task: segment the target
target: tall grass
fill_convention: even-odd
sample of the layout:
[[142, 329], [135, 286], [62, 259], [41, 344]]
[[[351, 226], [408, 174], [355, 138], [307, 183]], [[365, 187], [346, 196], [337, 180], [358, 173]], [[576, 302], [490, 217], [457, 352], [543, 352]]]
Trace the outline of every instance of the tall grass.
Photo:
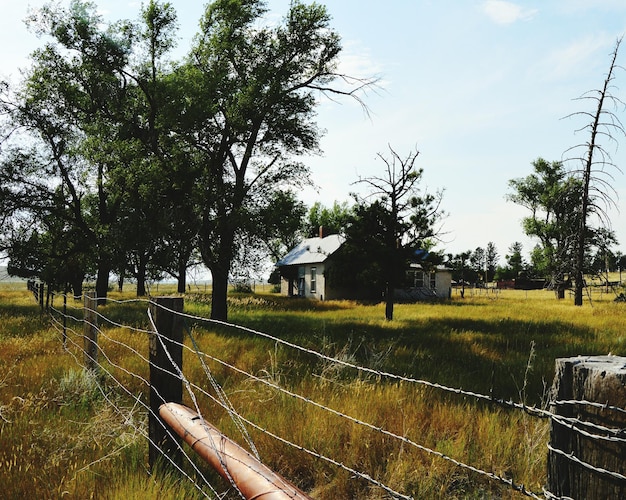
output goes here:
[[[231, 295], [229, 320], [356, 364], [541, 406], [553, 377], [555, 357], [612, 353], [625, 356], [626, 304], [613, 303], [605, 293], [579, 309], [567, 301], [556, 301], [551, 293], [507, 291], [497, 294], [485, 293], [443, 303], [397, 304], [393, 323], [384, 321], [384, 305], [364, 305], [351, 302], [314, 302], [286, 299], [270, 295]], [[145, 428], [146, 416], [111, 383], [95, 380], [80, 370], [26, 290], [0, 290], [0, 481], [3, 497], [72, 498], [198, 498], [195, 487], [172, 476], [147, 475], [147, 444], [137, 429]], [[201, 350], [266, 380], [451, 457], [539, 490], [544, 482], [548, 421], [424, 387], [359, 372], [235, 329], [188, 321]], [[239, 412], [262, 427], [302, 446], [338, 460], [416, 498], [462, 498], [515, 497], [516, 493], [429, 453], [343, 419], [205, 360]], [[255, 430], [250, 431], [263, 460], [318, 498], [384, 498], [382, 491], [295, 448], [290, 448]], [[147, 336], [111, 325], [99, 340], [110, 358], [141, 378], [133, 377], [102, 360], [124, 385], [147, 401], [148, 366], [127, 346], [147, 357]], [[101, 312], [119, 323], [146, 328], [146, 303], [109, 304]], [[203, 414], [234, 439], [240, 438], [224, 410], [202, 399]], [[200, 386], [210, 386], [198, 357], [185, 353], [185, 374]], [[208, 296], [197, 292], [186, 297], [185, 311], [208, 317]]]

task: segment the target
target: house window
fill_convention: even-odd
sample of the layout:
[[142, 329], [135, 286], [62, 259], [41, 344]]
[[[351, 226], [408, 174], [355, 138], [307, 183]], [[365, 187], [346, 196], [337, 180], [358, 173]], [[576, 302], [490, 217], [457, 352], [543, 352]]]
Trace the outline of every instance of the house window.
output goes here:
[[415, 274], [414, 285], [416, 288], [420, 288], [425, 286], [424, 283], [424, 273], [420, 271], [416, 271]]
[[298, 296], [302, 296], [301, 297], [305, 295], [305, 270], [304, 266], [300, 266], [298, 269]]
[[436, 290], [436, 273], [432, 272], [430, 275], [430, 289], [432, 290]]
[[311, 276], [310, 289], [311, 293], [316, 293], [316, 267], [312, 267], [311, 270]]

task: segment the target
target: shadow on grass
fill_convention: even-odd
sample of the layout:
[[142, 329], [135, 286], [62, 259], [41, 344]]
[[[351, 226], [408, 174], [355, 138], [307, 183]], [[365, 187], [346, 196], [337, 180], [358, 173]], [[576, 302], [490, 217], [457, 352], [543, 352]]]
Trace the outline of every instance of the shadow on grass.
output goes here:
[[[267, 316], [245, 318], [245, 326], [333, 357], [346, 359], [355, 364], [377, 370], [492, 395], [498, 398], [525, 399], [528, 404], [540, 404], [553, 380], [555, 359], [590, 352], [594, 347], [594, 334], [591, 329], [557, 321], [543, 321], [502, 319], [488, 320], [448, 318], [420, 320], [402, 320], [402, 327], [394, 323], [387, 325], [356, 321], [327, 320], [277, 312]], [[303, 364], [303, 371], [313, 372], [329, 361], [321, 361], [313, 355], [300, 352], [289, 353], [289, 359]], [[216, 331], [220, 335], [250, 337], [250, 333], [231, 328]], [[270, 342], [259, 338], [258, 343]]]
[[40, 311], [40, 308], [38, 304], [34, 303], [32, 305], [28, 305], [14, 304], [0, 301], [0, 317], [6, 318], [15, 317], [19, 317], [39, 315]]

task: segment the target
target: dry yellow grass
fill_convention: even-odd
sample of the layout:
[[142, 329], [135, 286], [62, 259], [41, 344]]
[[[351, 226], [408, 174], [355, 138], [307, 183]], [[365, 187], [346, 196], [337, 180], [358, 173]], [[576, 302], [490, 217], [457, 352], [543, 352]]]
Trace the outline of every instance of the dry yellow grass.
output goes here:
[[[570, 300], [558, 302], [550, 292], [484, 291], [445, 303], [396, 305], [394, 322], [384, 322], [384, 306], [339, 302], [314, 303], [281, 300], [273, 296], [237, 296], [231, 303], [231, 320], [355, 363], [400, 374], [540, 405], [545, 395], [545, 384], [551, 384], [555, 358], [581, 354], [626, 354], [626, 304], [612, 303], [612, 296], [597, 290], [583, 308], [575, 308]], [[123, 412], [114, 411], [91, 380], [79, 370], [73, 357], [63, 350], [59, 334], [40, 313], [27, 291], [0, 289], [0, 483], [7, 498], [31, 497], [48, 498], [193, 498], [201, 495], [188, 482], [147, 476], [147, 443], [137, 429], [145, 428], [145, 415], [108, 382], [109, 395]], [[201, 349], [260, 378], [286, 386], [294, 392], [458, 460], [515, 480], [538, 492], [544, 481], [548, 421], [408, 383], [362, 374], [241, 332], [189, 322]], [[338, 460], [377, 479], [400, 492], [420, 498], [517, 497], [516, 493], [429, 453], [309, 405], [207, 360], [212, 372], [240, 412], [258, 425], [302, 446]], [[351, 498], [384, 499], [383, 492], [320, 460], [251, 429], [253, 438], [265, 462], [321, 499]], [[135, 378], [103, 359], [103, 364], [127, 387], [147, 401], [147, 366], [133, 350], [147, 357], [147, 336], [123, 328], [109, 327], [99, 341], [113, 362], [140, 376]], [[123, 323], [145, 327], [145, 304], [128, 306], [111, 303], [102, 311]], [[230, 436], [240, 440], [225, 412], [201, 397], [202, 410]], [[208, 391], [209, 383], [197, 357], [185, 352], [185, 374]], [[208, 304], [187, 299], [186, 311], [208, 316]], [[531, 344], [534, 350], [530, 368]]]

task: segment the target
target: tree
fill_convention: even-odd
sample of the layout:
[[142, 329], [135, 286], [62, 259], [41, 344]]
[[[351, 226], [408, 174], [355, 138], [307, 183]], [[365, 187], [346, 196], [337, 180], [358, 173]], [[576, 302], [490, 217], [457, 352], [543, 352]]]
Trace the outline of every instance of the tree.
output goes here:
[[583, 296], [585, 261], [585, 254], [588, 248], [588, 241], [594, 233], [589, 227], [589, 217], [595, 214], [608, 225], [607, 207], [615, 206], [615, 190], [612, 186], [612, 176], [610, 167], [617, 168], [613, 162], [609, 153], [602, 145], [601, 140], [616, 141], [615, 134], [625, 135], [626, 133], [619, 119], [608, 107], [612, 102], [614, 109], [617, 104], [625, 104], [611, 93], [611, 89], [615, 75], [617, 55], [622, 39], [616, 41], [612, 54], [610, 66], [601, 89], [584, 94], [580, 99], [592, 100], [595, 104], [595, 112], [576, 112], [570, 116], [582, 116], [590, 121], [580, 129], [589, 132], [589, 140], [570, 149], [571, 152], [582, 149], [583, 153], [580, 157], [569, 158], [581, 162], [581, 167], [577, 172], [582, 186], [578, 214], [578, 224], [576, 234], [576, 250], [574, 264], [575, 286], [574, 303], [578, 306], [583, 305]]
[[[317, 94], [346, 95], [358, 99], [358, 91], [373, 82], [353, 79], [336, 71], [341, 46], [338, 34], [329, 27], [330, 18], [325, 8], [317, 4], [307, 5], [293, 1], [283, 23], [269, 27], [260, 26], [266, 10], [264, 2], [257, 0], [218, 0], [208, 5], [201, 23], [201, 28], [186, 64], [177, 69], [179, 86], [185, 90], [177, 133], [184, 137], [200, 158], [201, 171], [196, 181], [194, 200], [197, 204], [200, 220], [199, 248], [203, 261], [211, 272], [213, 284], [211, 318], [223, 320], [227, 318], [227, 288], [234, 257], [240, 253], [242, 242], [251, 241], [244, 235], [255, 235], [258, 231], [248, 215], [256, 212], [255, 205], [278, 190], [296, 188], [309, 182], [308, 169], [302, 164], [291, 160], [291, 156], [318, 151], [320, 132], [313, 120]], [[348, 82], [349, 89], [341, 88], [338, 82]]]
[[448, 256], [448, 265], [453, 269], [453, 279], [461, 284], [461, 298], [464, 298], [465, 290], [465, 285], [470, 278], [467, 273], [472, 271], [469, 268], [470, 258], [472, 254], [471, 249], [457, 254]]
[[62, 219], [55, 216], [51, 216], [30, 225], [22, 224], [14, 228], [9, 237], [7, 256], [9, 260], [7, 270], [10, 275], [29, 279], [38, 278], [47, 283], [51, 290], [68, 291], [71, 287], [75, 297], [80, 298], [82, 294], [82, 285], [86, 275], [93, 270], [93, 263], [87, 242], [81, 240], [81, 234], [74, 232], [72, 227], [65, 224]]
[[573, 269], [575, 238], [579, 224], [579, 212], [577, 208], [582, 190], [581, 182], [566, 171], [562, 162], [548, 162], [541, 157], [532, 163], [535, 172], [524, 178], [510, 180], [509, 185], [515, 192], [507, 196], [508, 199], [530, 210], [531, 215], [521, 221], [526, 235], [539, 238], [540, 247], [533, 250], [533, 264], [538, 270], [543, 269], [558, 297], [563, 299], [565, 289], [568, 285], [566, 278]]
[[522, 255], [523, 245], [519, 242], [515, 242], [509, 247], [508, 252], [505, 256], [506, 264], [505, 268], [500, 268], [498, 272], [498, 278], [508, 280], [518, 278], [522, 272], [526, 270], [526, 264]]
[[[155, 255], [154, 242], [165, 238], [165, 223], [156, 220], [171, 212], [171, 205], [163, 203], [164, 184], [158, 182], [171, 164], [171, 155], [164, 154], [163, 137], [169, 137], [162, 118], [165, 99], [161, 83], [160, 59], [172, 47], [175, 16], [170, 6], [151, 1], [142, 14], [143, 27], [124, 21], [103, 29], [102, 19], [93, 13], [94, 5], [74, 0], [68, 10], [47, 6], [29, 22], [52, 41], [33, 55], [33, 66], [27, 80], [14, 99], [4, 99], [4, 107], [15, 127], [30, 133], [30, 142], [38, 139], [37, 148], [28, 149], [21, 144], [15, 148], [15, 154], [6, 154], [3, 169], [7, 176], [12, 175], [11, 188], [2, 194], [14, 200], [36, 185], [37, 195], [11, 207], [12, 213], [26, 210], [37, 218], [54, 213], [82, 234], [89, 242], [97, 263], [96, 291], [101, 300], [106, 297], [110, 272], [116, 261], [123, 277], [130, 256], [136, 257], [135, 273], [140, 284], [144, 282], [149, 260]], [[50, 211], [49, 192], [61, 192], [63, 210]], [[46, 178], [45, 182], [37, 182], [36, 177]]]
[[305, 229], [306, 237], [313, 237], [318, 236], [320, 228], [323, 228], [325, 234], [344, 234], [353, 213], [353, 209], [349, 207], [347, 202], [339, 203], [336, 200], [331, 208], [325, 207], [320, 202], [315, 202], [309, 210], [308, 219], [305, 224]]
[[384, 162], [384, 174], [360, 179], [356, 182], [366, 185], [369, 192], [365, 197], [357, 201], [355, 212], [355, 222], [348, 228], [346, 245], [354, 251], [363, 253], [368, 257], [364, 260], [369, 263], [368, 272], [375, 276], [370, 281], [384, 283], [385, 309], [385, 319], [393, 320], [394, 294], [408, 263], [409, 259], [413, 258], [417, 249], [423, 248], [425, 242], [437, 235], [438, 229], [436, 225], [444, 214], [440, 211], [441, 191], [435, 195], [421, 192], [419, 188], [424, 169], [417, 169], [415, 163], [420, 153], [416, 150], [410, 152], [403, 158], [389, 145], [389, 156], [378, 153], [377, 157]]
[[485, 249], [481, 247], [477, 247], [471, 254], [469, 260], [477, 279], [484, 281], [486, 278], [485, 274], [486, 264], [486, 254]]
[[485, 253], [485, 262], [487, 274], [486, 281], [489, 282], [493, 279], [498, 263], [499, 259], [499, 255], [496, 247], [493, 242], [488, 242]]

